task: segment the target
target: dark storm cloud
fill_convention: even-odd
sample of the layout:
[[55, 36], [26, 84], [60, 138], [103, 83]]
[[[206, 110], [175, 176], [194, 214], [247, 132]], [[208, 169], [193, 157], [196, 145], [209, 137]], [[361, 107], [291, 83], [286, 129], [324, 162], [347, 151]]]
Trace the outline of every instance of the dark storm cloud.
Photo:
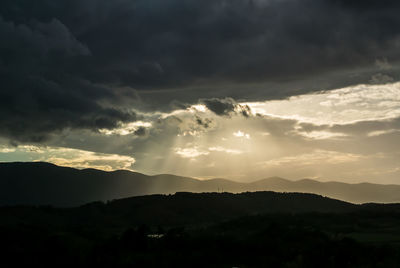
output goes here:
[[204, 104], [209, 110], [213, 112], [217, 115], [224, 116], [229, 116], [233, 114], [239, 114], [245, 116], [243, 117], [248, 117], [251, 115], [251, 111], [250, 107], [246, 105], [242, 105], [236, 102], [234, 99], [230, 98], [219, 99], [217, 98], [213, 98], [209, 99], [201, 99], [200, 102]]
[[[135, 103], [132, 99], [139, 95], [144, 104], [157, 109], [168, 109], [170, 102], [194, 103], [199, 99], [209, 99], [207, 106], [217, 114], [226, 115], [236, 106], [228, 101], [216, 102], [216, 97], [223, 100], [227, 96], [242, 100], [260, 100], [280, 98], [320, 89], [327, 89], [348, 84], [371, 81], [371, 75], [379, 71], [379, 79], [389, 77], [395, 81], [400, 77], [395, 73], [400, 54], [400, 21], [398, 1], [290, 0], [121, 0], [110, 1], [96, 0], [45, 0], [41, 1], [21, 0], [1, 0], [0, 5], [0, 110], [1, 135], [23, 140], [39, 140], [52, 132], [68, 128], [111, 128], [122, 122], [134, 120], [136, 115], [126, 111]], [[394, 68], [383, 70], [374, 65], [377, 59], [386, 59]], [[242, 107], [242, 115], [249, 116], [248, 109]], [[128, 89], [121, 92], [117, 88]]]
[[77, 76], [71, 76], [65, 71], [64, 64], [75, 57], [90, 55], [90, 50], [73, 36], [65, 25], [55, 18], [45, 23], [36, 21], [26, 24], [17, 24], [13, 22], [7, 21], [0, 17], [0, 54], [0, 83], [1, 87], [0, 96], [0, 135], [8, 137], [18, 141], [32, 141], [39, 142], [48, 138], [51, 133], [68, 128], [82, 128], [96, 131], [103, 128], [115, 128], [121, 122], [136, 121], [136, 114], [111, 107], [101, 106], [97, 101], [104, 99], [111, 99], [116, 98], [106, 87], [94, 84]]
[[134, 130], [134, 135], [139, 136], [141, 137], [146, 135], [147, 133], [146, 128], [144, 127], [139, 127], [135, 132]]
[[201, 100], [201, 101], [207, 108], [213, 112], [218, 115], [228, 116], [235, 111], [235, 110], [237, 103], [231, 98], [227, 98], [223, 99], [211, 98], [213, 99], [209, 99]]

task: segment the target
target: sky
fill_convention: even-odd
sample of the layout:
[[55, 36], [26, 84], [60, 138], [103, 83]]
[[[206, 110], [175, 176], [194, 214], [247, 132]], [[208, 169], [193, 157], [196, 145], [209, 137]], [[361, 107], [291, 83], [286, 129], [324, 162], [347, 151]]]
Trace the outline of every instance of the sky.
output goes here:
[[109, 170], [124, 169], [150, 174], [169, 173], [205, 179], [219, 177], [246, 182], [273, 176], [295, 179], [310, 178], [322, 181], [364, 182], [400, 184], [400, 15], [400, 2], [392, 0], [202, 0], [39, 0], [1, 0], [0, 6], [0, 161], [45, 161], [64, 166]]

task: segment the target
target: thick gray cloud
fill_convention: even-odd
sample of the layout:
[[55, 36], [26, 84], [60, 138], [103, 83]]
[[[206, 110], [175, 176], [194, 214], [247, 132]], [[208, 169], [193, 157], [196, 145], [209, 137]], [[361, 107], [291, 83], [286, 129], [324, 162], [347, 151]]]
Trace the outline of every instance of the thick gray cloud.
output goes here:
[[[20, 0], [3, 0], [0, 4], [0, 111], [1, 135], [20, 140], [41, 140], [53, 132], [69, 128], [82, 128], [96, 130], [100, 128], [113, 128], [121, 122], [134, 121], [137, 115], [129, 111], [134, 108], [166, 110], [173, 101], [193, 103], [200, 99], [208, 99], [208, 107], [217, 114], [227, 115], [234, 106], [225, 101], [224, 107], [212, 100], [232, 97], [238, 100], [260, 100], [280, 98], [312, 91], [387, 78], [391, 81], [399, 80], [397, 65], [400, 58], [400, 18], [398, 14], [400, 2], [392, 0], [381, 1], [303, 0], [168, 0], [118, 0], [114, 1], [92, 0], [46, 0], [42, 1]], [[374, 63], [378, 60], [387, 59], [391, 67], [383, 69]], [[242, 115], [248, 115], [245, 108]]]
[[144, 127], [139, 127], [135, 132], [134, 130], [134, 134], [138, 136], [142, 136], [141, 137], [146, 135], [146, 128]]
[[213, 112], [217, 115], [224, 116], [230, 116], [233, 114], [240, 114], [244, 116], [245, 117], [249, 117], [251, 114], [250, 107], [237, 103], [234, 99], [230, 98], [218, 99], [220, 98], [212, 98], [210, 99], [201, 99], [200, 102], [204, 104], [209, 110]]
[[208, 99], [202, 100], [202, 103], [210, 110], [216, 114], [219, 115], [229, 116], [230, 114], [234, 112], [237, 105], [237, 103], [231, 98], [222, 99], [212, 98], [213, 99]]
[[136, 113], [98, 104], [100, 99], [112, 99], [116, 97], [106, 87], [94, 84], [78, 76], [71, 76], [65, 72], [62, 65], [71, 58], [90, 55], [89, 49], [83, 44], [79, 42], [59, 20], [53, 19], [47, 23], [35, 21], [28, 24], [18, 24], [6, 21], [0, 17], [1, 60], [0, 69], [0, 83], [1, 87], [0, 96], [0, 125], [0, 135], [12, 138], [17, 141], [32, 141], [39, 142], [45, 140], [51, 133], [68, 128], [86, 128], [96, 131], [103, 128], [115, 128], [121, 122], [136, 121]]

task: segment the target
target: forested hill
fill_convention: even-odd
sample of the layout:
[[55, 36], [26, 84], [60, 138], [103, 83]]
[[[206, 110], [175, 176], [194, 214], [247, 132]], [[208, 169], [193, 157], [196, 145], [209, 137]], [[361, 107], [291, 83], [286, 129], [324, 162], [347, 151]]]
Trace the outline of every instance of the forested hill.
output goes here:
[[171, 194], [184, 191], [189, 192], [228, 192], [237, 193], [251, 191], [268, 191], [313, 193], [355, 203], [363, 203], [370, 202], [387, 203], [400, 202], [400, 185], [382, 185], [365, 183], [359, 184], [351, 184], [335, 182], [321, 182], [305, 179], [297, 181], [292, 181], [276, 177], [269, 178], [249, 183], [239, 183], [224, 179], [199, 180], [191, 178], [165, 174], [150, 176], [139, 173], [123, 170], [109, 172], [92, 169], [85, 169], [81, 170], [40, 162], [29, 162], [25, 163], [0, 163], [0, 205], [49, 205], [66, 207], [77, 206], [96, 201], [105, 201], [136, 196], [155, 194]]

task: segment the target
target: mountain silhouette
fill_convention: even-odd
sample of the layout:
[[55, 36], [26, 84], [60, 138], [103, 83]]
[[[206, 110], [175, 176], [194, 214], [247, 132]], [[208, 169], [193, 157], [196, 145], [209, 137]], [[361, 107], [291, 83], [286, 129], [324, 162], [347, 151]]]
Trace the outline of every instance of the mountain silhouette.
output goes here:
[[86, 169], [80, 170], [67, 167], [62, 167], [43, 162], [17, 162], [13, 163], [0, 163], [0, 205], [42, 205], [65, 206], [76, 206], [95, 201], [106, 201], [115, 199], [154, 194], [172, 194], [178, 192], [231, 192], [236, 193], [250, 191], [268, 191], [313, 193], [354, 203], [363, 203], [367, 202], [388, 203], [400, 202], [400, 185], [382, 185], [366, 183], [356, 184], [351, 184], [336, 182], [320, 182], [307, 179], [292, 181], [277, 177], [273, 177], [249, 183], [241, 183], [223, 179], [199, 180], [191, 178], [165, 174], [150, 176], [139, 173], [123, 170], [109, 172], [93, 169]]

